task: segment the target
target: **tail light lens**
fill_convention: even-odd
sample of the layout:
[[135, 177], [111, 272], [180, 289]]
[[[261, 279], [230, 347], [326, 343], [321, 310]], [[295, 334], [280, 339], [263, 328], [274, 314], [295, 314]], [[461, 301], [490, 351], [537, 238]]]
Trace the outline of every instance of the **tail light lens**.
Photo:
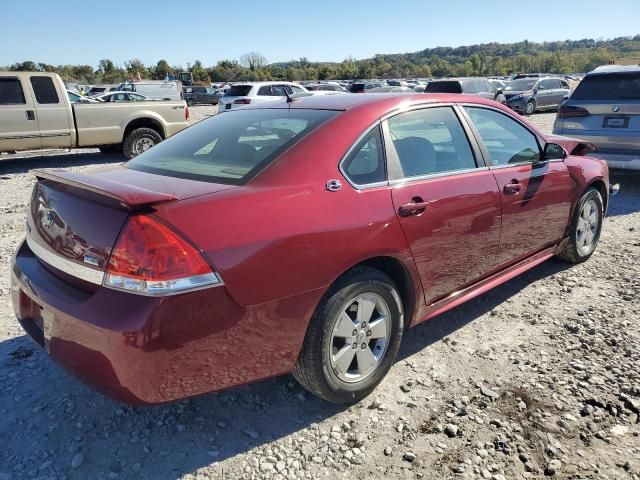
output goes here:
[[251, 100], [252, 99], [246, 98], [244, 99], [237, 99], [232, 103], [237, 104], [250, 104]]
[[121, 233], [111, 254], [104, 279], [104, 286], [149, 295], [167, 295], [221, 283], [220, 279], [207, 263], [201, 254], [190, 244], [167, 226], [148, 216], [138, 215], [130, 217]]
[[585, 117], [591, 115], [587, 109], [581, 107], [562, 105], [558, 110], [557, 117], [560, 118]]
[[185, 107], [185, 121], [189, 121], [190, 115], [189, 108], [187, 104]]

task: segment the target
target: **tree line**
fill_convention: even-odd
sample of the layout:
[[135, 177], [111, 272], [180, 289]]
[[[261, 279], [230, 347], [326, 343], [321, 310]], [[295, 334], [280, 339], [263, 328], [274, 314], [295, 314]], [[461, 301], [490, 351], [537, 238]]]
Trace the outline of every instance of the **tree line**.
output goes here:
[[349, 57], [341, 62], [312, 62], [304, 57], [286, 62], [269, 64], [264, 56], [256, 52], [246, 53], [236, 60], [220, 60], [213, 66], [206, 66], [199, 60], [184, 65], [170, 65], [164, 58], [153, 65], [146, 65], [136, 57], [119, 65], [108, 59], [99, 60], [98, 69], [90, 65], [53, 65], [29, 61], [19, 62], [3, 69], [15, 71], [37, 71], [58, 73], [66, 81], [89, 84], [104, 83], [118, 83], [140, 74], [142, 78], [160, 80], [183, 71], [190, 71], [196, 83], [272, 80], [287, 80], [291, 81], [308, 80], [388, 78], [422, 78], [460, 76], [501, 76], [516, 73], [542, 72], [559, 74], [588, 72], [598, 66], [623, 57], [640, 56], [640, 34], [632, 37], [620, 37], [613, 39], [589, 39], [536, 43], [525, 40], [517, 43], [492, 43], [458, 47], [438, 47], [411, 53], [395, 54], [379, 54], [371, 58], [359, 60]]

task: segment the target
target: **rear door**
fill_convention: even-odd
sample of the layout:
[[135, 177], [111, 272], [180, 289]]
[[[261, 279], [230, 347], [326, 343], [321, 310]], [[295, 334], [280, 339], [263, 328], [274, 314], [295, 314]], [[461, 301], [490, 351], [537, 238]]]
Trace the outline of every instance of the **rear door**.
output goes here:
[[483, 163], [479, 151], [470, 141], [453, 106], [437, 106], [397, 114], [383, 123], [393, 204], [411, 249], [423, 286], [428, 305], [443, 298], [478, 279], [493, 270], [500, 240], [500, 197], [494, 177]]
[[536, 104], [540, 108], [547, 108], [553, 105], [553, 99], [554, 93], [552, 90], [553, 87], [549, 80], [543, 80], [538, 82], [537, 89], [537, 93], [535, 97]]
[[565, 94], [565, 92], [559, 79], [549, 79], [548, 82], [550, 87], [549, 90], [551, 93], [549, 97], [550, 99], [550, 106], [554, 107], [558, 107], [560, 105]]
[[24, 85], [18, 76], [0, 76], [0, 152], [5, 151], [37, 149], [41, 147], [40, 131], [35, 106], [28, 85]]
[[72, 145], [73, 120], [71, 117], [71, 108], [66, 95], [66, 92], [60, 91], [59, 85], [50, 76], [38, 75], [30, 75], [29, 80], [34, 94], [34, 98], [36, 105], [42, 144], [42, 148], [70, 148]]
[[572, 181], [563, 160], [540, 161], [542, 150], [541, 141], [536, 134], [514, 118], [496, 109], [478, 106], [465, 106], [464, 110], [474, 126], [486, 159], [491, 163], [490, 168], [496, 180], [500, 193], [502, 205], [502, 232], [497, 263], [501, 266], [516, 262], [533, 253], [553, 244], [562, 238], [569, 220], [572, 195]]

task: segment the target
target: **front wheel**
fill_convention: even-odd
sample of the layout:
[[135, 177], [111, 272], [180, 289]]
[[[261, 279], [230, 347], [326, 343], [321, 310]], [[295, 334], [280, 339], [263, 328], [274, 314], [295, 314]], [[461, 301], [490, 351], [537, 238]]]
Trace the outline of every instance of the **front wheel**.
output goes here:
[[303, 387], [320, 397], [332, 403], [347, 403], [356, 402], [367, 396], [382, 380], [393, 364], [399, 348], [403, 331], [403, 313], [401, 301], [393, 281], [384, 273], [368, 267], [358, 267], [341, 277], [324, 296], [313, 315], [293, 374]]
[[158, 132], [150, 128], [138, 128], [128, 133], [123, 143], [123, 153], [127, 159], [131, 159], [151, 148], [162, 141], [162, 138]]
[[534, 101], [533, 100], [529, 100], [531, 101], [528, 101], [525, 107], [525, 114], [528, 115], [532, 115], [536, 110], [536, 105]]
[[603, 220], [603, 201], [600, 192], [593, 187], [585, 192], [578, 203], [570, 228], [569, 235], [569, 241], [558, 255], [561, 259], [574, 263], [581, 263], [587, 260], [595, 251], [601, 233]]

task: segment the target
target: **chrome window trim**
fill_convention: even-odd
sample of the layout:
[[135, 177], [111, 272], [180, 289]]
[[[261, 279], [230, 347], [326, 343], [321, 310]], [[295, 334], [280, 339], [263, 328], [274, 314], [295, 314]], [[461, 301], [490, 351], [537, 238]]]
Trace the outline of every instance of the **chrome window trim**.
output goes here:
[[564, 161], [561, 159], [553, 159], [549, 160], [545, 160], [537, 162], [520, 162], [511, 164], [497, 165], [493, 165], [488, 168], [491, 170], [496, 170], [521, 166], [525, 166], [530, 165], [534, 167], [534, 168], [539, 167], [551, 163], [560, 163]]
[[483, 171], [489, 171], [491, 168], [484, 166], [474, 168], [459, 170], [453, 170], [451, 171], [434, 173], [411, 177], [407, 177], [390, 181], [389, 182], [389, 186], [395, 186], [413, 183], [417, 181], [422, 181], [437, 178], [447, 177]]
[[27, 244], [36, 257], [45, 263], [63, 272], [93, 284], [102, 285], [104, 272], [86, 266], [65, 258], [46, 249], [35, 242], [30, 235], [26, 235], [26, 240]]
[[[352, 187], [357, 190], [362, 190], [384, 186], [389, 184], [388, 180], [387, 180], [365, 184], [358, 184], [352, 181], [351, 179], [344, 169], [343, 164], [350, 155], [359, 145], [364, 138], [376, 128], [380, 128], [381, 122], [380, 120], [376, 120], [373, 124], [369, 125], [358, 137], [347, 150], [345, 154], [342, 157], [338, 165], [339, 172]], [[380, 133], [382, 146], [383, 148], [382, 154], [385, 165], [385, 176], [387, 171], [384, 139], [381, 131]]]

